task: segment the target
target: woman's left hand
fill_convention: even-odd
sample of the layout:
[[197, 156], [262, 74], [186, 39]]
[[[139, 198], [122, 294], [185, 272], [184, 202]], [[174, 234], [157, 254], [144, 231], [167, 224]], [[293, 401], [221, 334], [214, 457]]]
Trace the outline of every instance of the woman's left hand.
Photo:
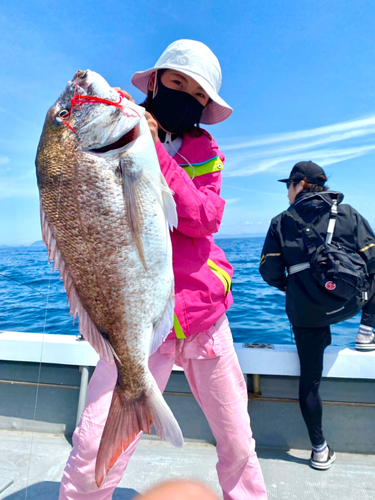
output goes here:
[[[150, 130], [154, 143], [155, 145], [158, 141], [158, 123], [150, 113], [146, 111], [145, 113], [145, 117], [149, 126]], [[124, 97], [134, 103], [136, 103], [130, 94], [119, 87], [114, 87], [114, 89], [121, 93]]]
[[114, 91], [115, 90], [121, 93], [125, 98], [134, 103], [135, 103], [134, 99], [132, 97], [127, 91], [123, 90], [119, 87], [114, 87]]

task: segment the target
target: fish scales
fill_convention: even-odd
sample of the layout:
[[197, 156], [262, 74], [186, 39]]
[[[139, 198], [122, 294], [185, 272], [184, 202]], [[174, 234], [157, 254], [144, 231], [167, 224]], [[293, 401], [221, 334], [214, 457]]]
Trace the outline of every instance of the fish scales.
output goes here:
[[[48, 112], [36, 159], [38, 184], [40, 192], [44, 237], [51, 258], [55, 259], [62, 275], [74, 313], [78, 310], [80, 331], [103, 356], [113, 351], [118, 371], [118, 380], [98, 453], [96, 479], [99, 485], [120, 454], [143, 428], [148, 433], [153, 420], [158, 434], [178, 446], [182, 446], [182, 435], [177, 423], [162, 397], [148, 368], [150, 345], [157, 348], [171, 329], [173, 320], [173, 280], [170, 239], [166, 213], [175, 210], [173, 199], [162, 178], [151, 136], [141, 108], [125, 102], [124, 110], [98, 103], [85, 103], [71, 110], [70, 101], [78, 85], [80, 94], [116, 101], [117, 95], [100, 76], [89, 71], [77, 73], [74, 84], [70, 82], [56, 103]], [[58, 118], [65, 108], [76, 134]], [[112, 145], [128, 136], [134, 140], [111, 149]]]
[[[149, 217], [144, 222], [148, 230], [156, 233], [152, 245], [145, 248], [149, 271], [145, 271], [136, 250], [131, 244], [131, 236], [126, 217], [120, 181], [106, 169], [101, 168], [101, 161], [94, 162], [78, 154], [78, 161], [62, 170], [58, 169], [59, 174], [47, 191], [46, 196], [46, 211], [66, 264], [71, 271], [78, 294], [86, 310], [90, 311], [90, 316], [101, 332], [105, 332], [111, 339], [111, 343], [124, 364], [122, 354], [128, 343], [131, 350], [138, 349], [139, 343], [137, 333], [144, 327], [151, 313], [150, 308], [154, 303], [152, 295], [158, 287], [158, 274], [163, 263], [159, 257], [163, 252], [163, 242], [165, 235], [158, 235], [159, 227], [153, 229], [152, 224], [155, 219], [157, 205], [155, 198], [151, 199]], [[106, 197], [98, 200], [97, 194], [105, 191]]]

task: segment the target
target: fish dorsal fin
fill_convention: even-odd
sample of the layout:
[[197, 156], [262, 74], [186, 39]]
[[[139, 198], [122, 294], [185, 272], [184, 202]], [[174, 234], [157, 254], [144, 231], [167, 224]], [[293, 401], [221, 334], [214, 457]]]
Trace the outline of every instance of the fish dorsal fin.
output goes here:
[[165, 309], [160, 322], [156, 325], [152, 334], [150, 346], [150, 355], [154, 354], [167, 337], [171, 331], [173, 326], [174, 316], [174, 307], [175, 303], [174, 298], [174, 283], [172, 283], [171, 292]]
[[70, 315], [73, 315], [73, 324], [77, 313], [79, 318], [79, 331], [84, 339], [88, 341], [102, 359], [107, 362], [114, 363], [114, 358], [118, 359], [117, 356], [108, 340], [104, 338], [95, 325], [80, 301], [71, 273], [67, 267], [59, 249], [51, 228], [46, 214], [40, 199], [41, 221], [43, 242], [47, 245], [48, 262], [53, 261], [53, 270], [58, 269], [65, 289], [67, 293], [67, 297], [70, 304]]

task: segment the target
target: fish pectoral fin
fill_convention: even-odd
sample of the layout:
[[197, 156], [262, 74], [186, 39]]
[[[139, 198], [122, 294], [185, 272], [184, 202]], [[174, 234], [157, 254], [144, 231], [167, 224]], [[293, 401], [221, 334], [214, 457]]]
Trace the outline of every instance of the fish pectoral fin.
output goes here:
[[164, 187], [162, 191], [162, 195], [164, 208], [167, 220], [169, 224], [170, 229], [177, 228], [178, 222], [177, 212], [176, 208], [176, 204], [173, 197], [173, 191], [169, 187], [162, 173], [161, 174], [161, 182]]
[[161, 319], [154, 329], [151, 337], [150, 350], [150, 355], [154, 354], [167, 337], [171, 331], [173, 326], [174, 318], [174, 308], [175, 304], [174, 295], [174, 283], [173, 281], [169, 298]]
[[143, 215], [142, 203], [143, 199], [140, 187], [142, 186], [142, 169], [129, 169], [129, 161], [127, 158], [126, 162], [121, 159], [120, 162], [120, 167], [123, 183], [123, 192], [126, 211], [126, 219], [131, 232], [132, 239], [137, 249], [141, 261], [146, 271], [148, 270], [145, 260], [142, 238], [142, 233], [144, 214]]
[[183, 447], [183, 438], [181, 430], [176, 420], [164, 399], [151, 373], [148, 386], [144, 396], [133, 401], [127, 401], [120, 386], [116, 386], [114, 390], [107, 420], [103, 432], [97, 456], [95, 470], [95, 481], [99, 488], [106, 475], [116, 462], [119, 457], [136, 438], [139, 432], [144, 431], [151, 435], [151, 427], [153, 422], [158, 436], [170, 442], [177, 447]]
[[178, 219], [177, 214], [176, 205], [173, 196], [173, 191], [169, 187], [162, 173], [160, 171], [160, 177], [157, 181], [152, 175], [145, 171], [142, 171], [142, 179], [148, 182], [148, 187], [152, 190], [162, 207], [167, 221], [171, 230], [173, 229], [173, 227], [177, 228]]

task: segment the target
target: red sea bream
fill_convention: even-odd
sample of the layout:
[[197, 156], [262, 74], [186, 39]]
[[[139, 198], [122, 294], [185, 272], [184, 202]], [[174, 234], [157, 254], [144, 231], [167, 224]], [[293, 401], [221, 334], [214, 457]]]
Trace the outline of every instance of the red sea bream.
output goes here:
[[79, 331], [105, 361], [117, 363], [118, 379], [99, 449], [96, 465], [96, 481], [99, 487], [106, 474], [141, 429], [149, 434], [153, 423], [159, 436], [177, 446], [184, 445], [181, 431], [148, 368], [148, 358], [160, 345], [172, 328], [174, 304], [174, 284], [169, 226], [177, 226], [177, 217], [173, 197], [161, 173], [151, 135], [142, 108], [125, 99], [98, 74], [89, 70], [78, 72], [48, 112], [37, 152], [36, 164], [40, 201], [43, 238], [55, 268], [59, 269], [70, 304], [71, 314], [79, 316]]

